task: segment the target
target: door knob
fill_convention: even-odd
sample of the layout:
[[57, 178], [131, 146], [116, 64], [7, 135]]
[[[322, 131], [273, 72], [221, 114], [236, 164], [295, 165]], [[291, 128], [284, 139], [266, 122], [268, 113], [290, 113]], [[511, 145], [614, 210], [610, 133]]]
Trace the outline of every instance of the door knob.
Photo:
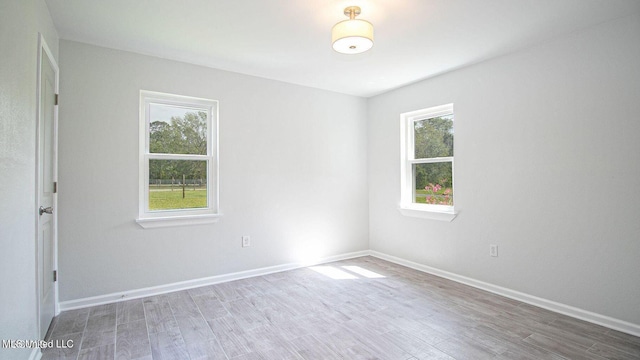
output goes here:
[[45, 207], [40, 206], [39, 210], [39, 214], [40, 216], [44, 214], [45, 213], [49, 214], [53, 214], [53, 208], [51, 207], [43, 208]]

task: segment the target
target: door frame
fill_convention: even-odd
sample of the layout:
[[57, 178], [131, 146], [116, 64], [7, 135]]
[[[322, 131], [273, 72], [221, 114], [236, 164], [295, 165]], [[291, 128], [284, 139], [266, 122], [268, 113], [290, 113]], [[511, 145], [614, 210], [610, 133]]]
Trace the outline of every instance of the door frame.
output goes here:
[[[39, 220], [40, 216], [38, 210], [41, 203], [40, 194], [40, 141], [41, 131], [40, 127], [41, 117], [41, 68], [46, 56], [49, 60], [55, 72], [55, 93], [59, 94], [59, 68], [56, 60], [46, 42], [42, 34], [38, 32], [37, 72], [36, 99], [36, 144], [35, 148], [36, 152], [35, 171], [36, 176], [35, 187], [35, 204], [34, 209], [36, 233], [35, 240], [36, 277], [35, 275], [36, 305], [38, 324], [38, 337], [42, 333], [40, 317], [41, 315], [41, 302], [40, 279], [39, 277], [41, 264], [38, 257], [39, 251], [38, 247], [39, 243], [38, 239], [40, 232]], [[52, 205], [54, 209], [52, 221], [52, 235], [53, 267], [57, 272], [58, 266], [58, 240], [57, 193], [57, 189], [53, 193]], [[58, 178], [58, 106], [54, 104], [53, 145], [53, 152], [52, 156], [53, 166], [53, 179], [57, 184]], [[54, 317], [60, 313], [58, 291], [58, 281], [55, 281], [53, 286], [54, 296]]]

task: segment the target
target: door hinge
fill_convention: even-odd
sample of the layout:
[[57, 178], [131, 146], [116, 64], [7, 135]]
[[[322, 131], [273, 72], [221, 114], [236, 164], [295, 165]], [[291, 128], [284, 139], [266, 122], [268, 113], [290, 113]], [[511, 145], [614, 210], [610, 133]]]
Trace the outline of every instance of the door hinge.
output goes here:
[[53, 281], [56, 282], [57, 280], [57, 272], [55, 269], [53, 272]]
[[57, 94], [55, 94], [54, 105], [58, 105], [58, 103], [59, 95]]
[[57, 193], [57, 182], [53, 182], [53, 193]]

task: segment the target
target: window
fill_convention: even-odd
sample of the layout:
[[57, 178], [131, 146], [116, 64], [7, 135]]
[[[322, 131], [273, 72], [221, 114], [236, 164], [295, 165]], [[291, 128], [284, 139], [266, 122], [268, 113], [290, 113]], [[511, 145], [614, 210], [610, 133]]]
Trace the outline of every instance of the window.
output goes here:
[[140, 179], [139, 216], [137, 221], [143, 228], [216, 222], [218, 217], [217, 130], [218, 101], [141, 90], [140, 95], [140, 134], [139, 175]]
[[403, 215], [452, 221], [455, 216], [454, 205], [454, 125], [453, 104], [449, 104], [401, 114], [401, 199], [400, 210]]

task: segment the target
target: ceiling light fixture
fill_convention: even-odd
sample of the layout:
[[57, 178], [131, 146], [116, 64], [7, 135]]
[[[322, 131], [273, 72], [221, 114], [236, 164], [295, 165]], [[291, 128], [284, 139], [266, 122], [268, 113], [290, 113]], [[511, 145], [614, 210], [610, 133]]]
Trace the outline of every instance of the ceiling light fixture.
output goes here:
[[373, 26], [369, 21], [356, 19], [354, 18], [362, 12], [359, 6], [351, 6], [344, 9], [344, 14], [350, 18], [334, 25], [332, 29], [332, 39], [333, 49], [339, 53], [348, 54], [356, 54], [364, 52], [372, 48], [373, 44]]

